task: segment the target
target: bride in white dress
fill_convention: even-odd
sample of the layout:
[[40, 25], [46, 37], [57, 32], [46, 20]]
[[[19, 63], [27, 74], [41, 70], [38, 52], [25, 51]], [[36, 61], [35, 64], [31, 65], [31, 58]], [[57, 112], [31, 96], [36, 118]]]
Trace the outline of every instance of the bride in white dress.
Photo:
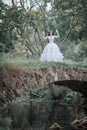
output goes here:
[[48, 40], [48, 43], [45, 47], [41, 55], [40, 60], [43, 61], [49, 61], [62, 62], [64, 58], [64, 57], [59, 48], [54, 42], [55, 37], [56, 38], [59, 38], [60, 36], [58, 31], [56, 30], [57, 35], [53, 35], [52, 32], [52, 30], [49, 35], [45, 37], [44, 35], [45, 35], [43, 32], [43, 38]]

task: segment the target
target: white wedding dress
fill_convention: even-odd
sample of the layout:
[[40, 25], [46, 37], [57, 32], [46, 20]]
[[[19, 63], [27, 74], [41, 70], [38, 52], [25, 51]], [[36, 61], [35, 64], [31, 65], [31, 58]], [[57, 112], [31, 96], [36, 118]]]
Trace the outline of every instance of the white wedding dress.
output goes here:
[[49, 61], [62, 62], [64, 58], [64, 57], [59, 48], [54, 42], [54, 36], [48, 36], [48, 40], [49, 42], [45, 47], [41, 55], [41, 56], [40, 60], [43, 61]]

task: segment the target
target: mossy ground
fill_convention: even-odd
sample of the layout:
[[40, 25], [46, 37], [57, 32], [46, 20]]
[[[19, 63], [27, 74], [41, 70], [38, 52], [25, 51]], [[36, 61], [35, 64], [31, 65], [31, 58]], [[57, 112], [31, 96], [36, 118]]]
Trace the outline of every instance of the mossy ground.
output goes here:
[[83, 61], [85, 62], [81, 61], [83, 62], [78, 62], [68, 59], [63, 59], [65, 60], [61, 63], [57, 62], [45, 62], [47, 61], [41, 62], [39, 58], [37, 58], [29, 57], [27, 60], [26, 55], [17, 55], [10, 58], [9, 58], [8, 54], [3, 54], [0, 59], [1, 60], [0, 65], [3, 66], [3, 64], [11, 64], [22, 68], [27, 70], [32, 69], [36, 69], [44, 67], [47, 67], [55, 65], [59, 65], [72, 66], [81, 67], [86, 68], [87, 66], [87, 62]]

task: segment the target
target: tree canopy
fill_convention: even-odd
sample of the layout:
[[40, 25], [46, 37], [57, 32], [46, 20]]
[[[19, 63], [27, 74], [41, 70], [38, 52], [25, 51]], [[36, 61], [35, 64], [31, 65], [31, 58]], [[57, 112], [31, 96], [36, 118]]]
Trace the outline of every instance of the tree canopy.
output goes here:
[[[31, 1], [25, 0], [27, 1], [23, 0], [10, 0], [11, 5], [8, 5], [2, 2], [0, 2], [0, 13], [1, 11], [0, 20], [0, 52], [7, 52], [13, 49], [14, 49], [14, 44], [18, 43], [16, 42], [18, 41], [22, 42], [26, 47], [28, 51], [30, 51], [32, 55], [36, 55], [38, 56], [40, 55], [45, 43], [43, 45], [42, 32], [43, 31], [47, 32], [51, 29], [55, 31], [55, 29], [59, 29], [59, 30], [61, 37], [61, 41], [64, 42], [68, 39], [69, 40], [73, 41], [77, 41], [78, 39], [82, 40], [83, 39], [87, 39], [87, 1], [85, 0], [72, 0], [74, 1], [68, 0], [29, 0]], [[49, 10], [49, 5], [48, 7], [49, 4], [51, 8]]]

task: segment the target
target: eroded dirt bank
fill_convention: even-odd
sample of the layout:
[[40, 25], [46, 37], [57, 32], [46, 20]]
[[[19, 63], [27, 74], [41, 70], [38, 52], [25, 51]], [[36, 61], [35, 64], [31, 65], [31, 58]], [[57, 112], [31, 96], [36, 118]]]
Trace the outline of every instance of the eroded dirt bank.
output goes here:
[[[86, 69], [73, 67], [67, 67], [63, 65], [62, 66], [60, 65], [50, 66], [45, 68], [41, 68], [36, 70], [30, 70], [26, 71], [21, 68], [8, 64], [7, 64], [0, 68], [0, 109], [3, 109], [6, 105], [7, 104], [13, 100], [17, 99], [15, 98], [22, 95], [21, 94], [25, 91], [29, 91], [31, 88], [40, 87], [46, 86], [44, 85], [50, 83], [57, 81], [70, 80], [75, 80], [77, 79], [82, 82], [82, 81], [86, 81], [87, 83], [87, 73]], [[83, 86], [83, 88], [86, 93], [87, 89], [85, 90]]]

